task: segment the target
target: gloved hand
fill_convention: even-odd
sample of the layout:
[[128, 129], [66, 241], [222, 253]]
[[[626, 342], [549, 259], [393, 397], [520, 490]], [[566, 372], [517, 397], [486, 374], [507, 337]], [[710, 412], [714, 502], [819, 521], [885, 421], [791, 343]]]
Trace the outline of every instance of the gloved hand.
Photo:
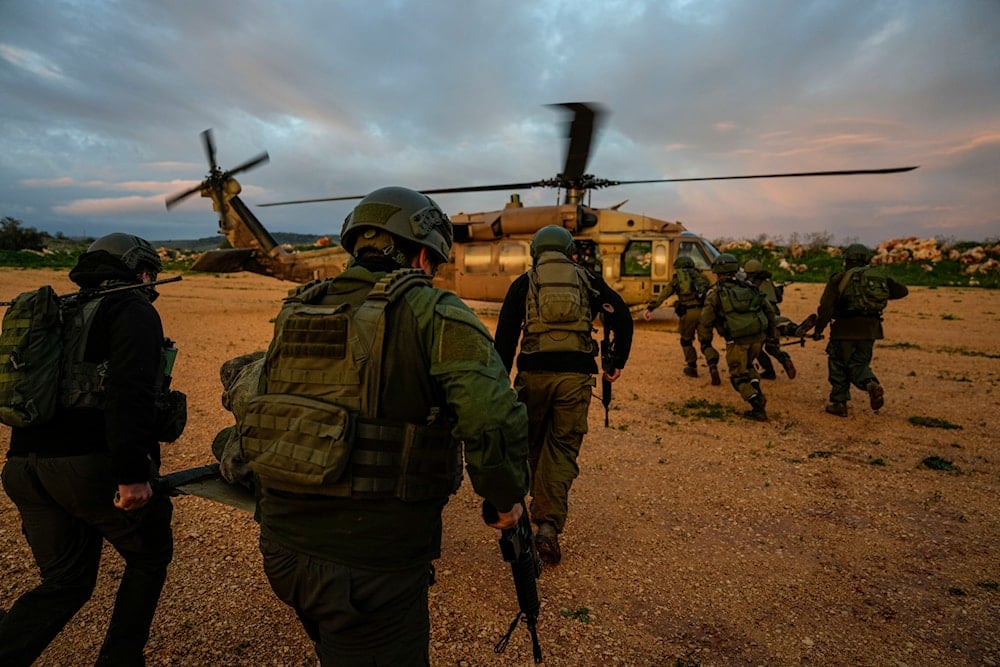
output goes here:
[[817, 330], [813, 332], [812, 336], [811, 336], [814, 341], [818, 341], [823, 339], [823, 335], [821, 331]]

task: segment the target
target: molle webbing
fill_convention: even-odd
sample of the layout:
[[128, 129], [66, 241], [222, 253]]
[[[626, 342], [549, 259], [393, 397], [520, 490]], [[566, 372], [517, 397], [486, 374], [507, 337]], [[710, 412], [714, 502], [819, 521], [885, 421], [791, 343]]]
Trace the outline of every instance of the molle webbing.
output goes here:
[[533, 269], [529, 273], [529, 287], [526, 300], [524, 332], [521, 344], [521, 353], [528, 354], [539, 352], [584, 352], [596, 355], [597, 346], [591, 335], [593, 331], [589, 297], [589, 284], [583, 270], [560, 252], [547, 251], [540, 254]]
[[85, 301], [67, 309], [64, 313], [63, 338], [63, 366], [60, 387], [60, 403], [65, 408], [102, 408], [105, 401], [104, 382], [107, 372], [107, 360], [100, 363], [88, 362], [84, 360], [92, 325], [102, 299], [98, 298]]
[[292, 492], [356, 498], [398, 498], [408, 502], [445, 497], [456, 490], [461, 480], [461, 450], [451, 438], [450, 429], [378, 419], [381, 370], [384, 355], [385, 309], [412, 287], [430, 284], [430, 277], [418, 270], [399, 270], [378, 281], [362, 303], [353, 308], [348, 304], [323, 305], [328, 283], [307, 286], [288, 299], [276, 323], [276, 335], [267, 357], [261, 388], [266, 392], [252, 400], [240, 434], [252, 466], [266, 487]]

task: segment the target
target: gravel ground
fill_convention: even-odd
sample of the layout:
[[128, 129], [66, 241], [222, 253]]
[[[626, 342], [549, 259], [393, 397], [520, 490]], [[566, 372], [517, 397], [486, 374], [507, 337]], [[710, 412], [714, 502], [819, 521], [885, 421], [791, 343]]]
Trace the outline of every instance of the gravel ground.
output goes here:
[[[652, 323], [638, 322], [633, 358], [615, 389], [610, 428], [604, 428], [600, 401], [594, 401], [563, 543], [563, 564], [545, 570], [538, 584], [543, 603], [538, 628], [547, 666], [840, 665], [1000, 665], [1000, 557], [1000, 459], [995, 448], [1000, 379], [1000, 291], [917, 288], [887, 311], [887, 339], [877, 346], [874, 366], [886, 389], [886, 406], [875, 416], [859, 394], [847, 420], [823, 414], [827, 388], [822, 343], [790, 348], [800, 376], [767, 382], [769, 423], [746, 422], [737, 415], [745, 408], [729, 385], [711, 387], [704, 367], [698, 379], [684, 378], [675, 322], [663, 308]], [[256, 526], [248, 514], [194, 496], [175, 500], [176, 553], [146, 651], [149, 665], [317, 665], [316, 658], [292, 611], [275, 599], [260, 568]], [[189, 394], [189, 425], [181, 440], [164, 448], [164, 473], [211, 462], [210, 440], [231, 418], [219, 405], [218, 366], [227, 358], [265, 346], [279, 301], [291, 284], [245, 274], [218, 276], [191, 274], [178, 284], [163, 286], [157, 306], [180, 349], [174, 385]], [[444, 546], [430, 598], [432, 665], [532, 665], [529, 636], [520, 626], [502, 656], [492, 650], [516, 613], [515, 595], [493, 531], [480, 523], [478, 501], [467, 482], [446, 508]], [[123, 562], [107, 549], [96, 593], [37, 662], [46, 666], [91, 664], [102, 639]], [[0, 493], [0, 608], [38, 582], [12, 503]], [[0, 300], [45, 282], [69, 292], [63, 272], [0, 270]], [[815, 309], [821, 285], [790, 285], [782, 309], [795, 320]], [[954, 471], [930, 469], [921, 463], [930, 456], [950, 461]], [[921, 427], [911, 417], [935, 418], [961, 428]], [[1, 428], [0, 447], [5, 450], [10, 431]]]

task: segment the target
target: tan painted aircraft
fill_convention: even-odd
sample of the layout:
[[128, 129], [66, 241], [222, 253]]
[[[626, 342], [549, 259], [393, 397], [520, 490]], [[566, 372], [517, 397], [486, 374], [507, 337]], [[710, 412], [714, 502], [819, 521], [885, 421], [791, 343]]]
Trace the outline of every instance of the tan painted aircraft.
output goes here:
[[[501, 210], [450, 214], [455, 235], [451, 261], [442, 267], [434, 283], [470, 300], [502, 301], [511, 282], [530, 267], [529, 241], [537, 230], [552, 223], [567, 228], [576, 240], [581, 262], [600, 274], [634, 309], [640, 309], [669, 284], [677, 256], [690, 256], [697, 267], [707, 271], [718, 252], [707, 239], [685, 229], [681, 222], [664, 220], [620, 210], [625, 201], [609, 208], [593, 208], [583, 202], [588, 192], [612, 186], [693, 181], [832, 176], [908, 172], [916, 167], [619, 181], [603, 179], [585, 173], [595, 128], [602, 114], [599, 106], [587, 102], [555, 105], [572, 112], [564, 170], [555, 177], [538, 181], [419, 190], [428, 195], [483, 191], [516, 191], [539, 187], [558, 188], [565, 192], [562, 205], [524, 206], [515, 192]], [[214, 210], [219, 213], [219, 233], [225, 235], [230, 248], [205, 252], [193, 266], [194, 270], [213, 272], [250, 271], [298, 282], [335, 275], [344, 269], [350, 257], [340, 246], [296, 251], [280, 246], [240, 197], [241, 186], [233, 176], [269, 160], [266, 152], [231, 170], [223, 171], [217, 164], [211, 130], [201, 133], [211, 171], [200, 184], [166, 199], [168, 209], [196, 192], [212, 200]], [[361, 199], [366, 195], [350, 195], [270, 203], [259, 206], [271, 206]]]

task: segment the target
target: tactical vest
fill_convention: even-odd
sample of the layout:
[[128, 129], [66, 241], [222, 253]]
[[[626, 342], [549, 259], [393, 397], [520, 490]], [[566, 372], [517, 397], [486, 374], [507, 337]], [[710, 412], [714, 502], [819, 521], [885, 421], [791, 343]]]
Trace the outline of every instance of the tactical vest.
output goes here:
[[884, 310], [889, 300], [888, 278], [880, 268], [869, 266], [862, 266], [848, 269], [839, 282], [838, 289], [840, 297], [837, 310], [838, 314], [845, 315], [880, 316]]
[[[264, 487], [292, 492], [354, 498], [397, 498], [406, 502], [446, 497], [458, 489], [462, 477], [461, 450], [448, 425], [435, 423], [440, 410], [434, 408], [426, 423], [401, 423], [379, 418], [382, 369], [392, 355], [407, 352], [394, 346], [385, 347], [386, 312], [412, 288], [429, 287], [432, 279], [420, 270], [398, 270], [378, 281], [360, 306], [348, 304], [324, 305], [331, 279], [308, 284], [286, 299], [275, 324], [275, 336], [265, 356], [257, 395], [248, 402], [245, 418], [239, 426], [244, 452]], [[436, 290], [420, 290], [421, 306], [432, 309], [443, 292]], [[405, 378], [398, 378], [401, 393], [406, 391]]]
[[727, 280], [716, 283], [716, 288], [724, 321], [723, 332], [728, 340], [735, 340], [756, 335], [765, 331], [767, 327], [767, 318], [763, 310], [764, 295], [754, 286], [742, 281], [731, 281]]
[[540, 254], [533, 268], [528, 272], [529, 286], [526, 301], [526, 317], [521, 344], [521, 354], [544, 352], [583, 352], [593, 355], [597, 355], [597, 344], [591, 334], [593, 330], [589, 297], [590, 287], [585, 271], [560, 252], [547, 251]]
[[703, 305], [705, 294], [709, 286], [708, 281], [698, 269], [694, 268], [681, 268], [676, 271], [675, 276], [676, 283], [675, 290], [678, 296], [678, 302], [689, 307], [697, 307]]

